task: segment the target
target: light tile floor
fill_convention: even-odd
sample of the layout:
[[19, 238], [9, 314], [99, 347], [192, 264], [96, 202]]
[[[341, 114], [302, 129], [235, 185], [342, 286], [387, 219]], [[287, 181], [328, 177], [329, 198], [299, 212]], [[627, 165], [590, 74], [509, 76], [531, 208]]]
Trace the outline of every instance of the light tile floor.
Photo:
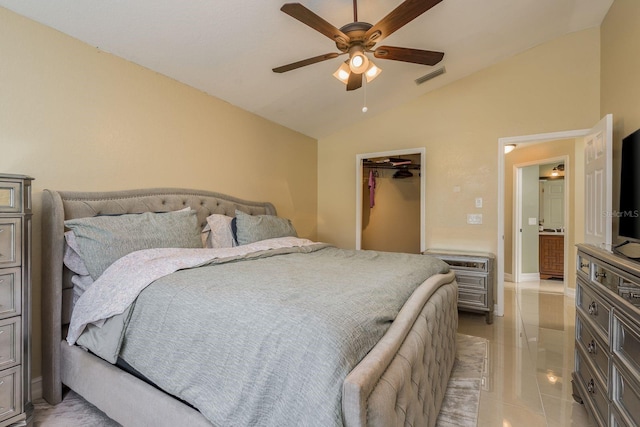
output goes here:
[[489, 345], [485, 379], [481, 394], [478, 425], [482, 427], [560, 427], [569, 426], [592, 427], [596, 424], [590, 421], [583, 406], [575, 402], [572, 397], [571, 376], [574, 366], [575, 306], [574, 298], [564, 296], [562, 281], [544, 281], [513, 284], [505, 281], [505, 316], [495, 317], [493, 324], [487, 326], [484, 315], [460, 312], [458, 332], [489, 339]]

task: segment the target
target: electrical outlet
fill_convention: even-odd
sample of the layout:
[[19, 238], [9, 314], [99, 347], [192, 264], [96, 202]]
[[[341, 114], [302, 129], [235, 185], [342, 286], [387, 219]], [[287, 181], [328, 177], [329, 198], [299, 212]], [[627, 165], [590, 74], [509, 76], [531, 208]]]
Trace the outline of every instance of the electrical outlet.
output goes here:
[[483, 204], [483, 199], [480, 197], [479, 197], [475, 199], [475, 207], [478, 208], [482, 208]]
[[467, 223], [476, 225], [478, 224], [482, 224], [482, 214], [467, 214]]

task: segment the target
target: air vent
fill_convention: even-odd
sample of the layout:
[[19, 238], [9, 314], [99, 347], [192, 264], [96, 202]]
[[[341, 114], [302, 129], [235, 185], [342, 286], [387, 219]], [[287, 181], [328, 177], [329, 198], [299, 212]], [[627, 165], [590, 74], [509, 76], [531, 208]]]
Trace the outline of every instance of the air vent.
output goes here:
[[418, 85], [425, 83], [425, 82], [443, 74], [446, 72], [445, 67], [442, 67], [438, 69], [419, 78], [414, 81]]

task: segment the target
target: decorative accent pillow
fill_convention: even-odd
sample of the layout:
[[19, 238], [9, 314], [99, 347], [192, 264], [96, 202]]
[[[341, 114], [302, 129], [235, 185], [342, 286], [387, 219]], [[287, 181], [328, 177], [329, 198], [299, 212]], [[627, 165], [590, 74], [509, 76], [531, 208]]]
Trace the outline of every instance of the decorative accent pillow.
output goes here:
[[65, 221], [65, 226], [74, 232], [81, 256], [91, 277], [95, 280], [115, 261], [125, 255], [138, 250], [156, 248], [202, 248], [202, 244], [199, 227], [197, 223], [196, 210], [182, 210], [163, 213], [155, 213], [127, 214], [115, 216], [99, 216], [74, 219]]
[[209, 234], [206, 243], [206, 248], [228, 248], [237, 246], [232, 230], [231, 225], [233, 218], [222, 214], [213, 214], [207, 217], [207, 222], [209, 229]]
[[297, 233], [290, 220], [270, 215], [250, 215], [238, 210], [235, 211], [237, 232], [236, 236], [238, 245], [242, 245], [272, 238], [293, 236], [297, 238]]
[[64, 233], [65, 241], [63, 261], [64, 265], [70, 270], [78, 275], [83, 276], [89, 275], [89, 272], [80, 254], [80, 250], [73, 231], [68, 231]]

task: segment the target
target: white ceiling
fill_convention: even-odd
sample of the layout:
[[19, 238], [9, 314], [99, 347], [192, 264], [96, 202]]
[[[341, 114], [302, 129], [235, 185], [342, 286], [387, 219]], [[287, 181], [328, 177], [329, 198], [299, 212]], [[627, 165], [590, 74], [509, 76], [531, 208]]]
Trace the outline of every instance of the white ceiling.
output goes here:
[[[537, 45], [565, 34], [600, 25], [613, 0], [445, 0], [378, 44], [445, 52], [444, 60], [434, 67], [387, 60], [375, 60], [384, 71], [375, 81], [358, 90], [350, 92], [331, 75], [345, 58], [340, 57], [281, 74], [272, 73], [271, 68], [337, 50], [331, 40], [279, 10], [286, 0], [9, 0], [0, 0], [0, 5], [106, 51], [182, 82], [251, 112], [315, 138], [321, 138], [365, 117], [361, 110], [366, 98], [369, 117], [418, 97], [427, 92]], [[353, 0], [299, 0], [302, 4], [338, 28], [353, 21]], [[400, 4], [401, 0], [361, 0], [358, 4], [358, 20], [374, 24]], [[446, 74], [419, 86], [413, 81], [441, 66], [446, 66]]]

